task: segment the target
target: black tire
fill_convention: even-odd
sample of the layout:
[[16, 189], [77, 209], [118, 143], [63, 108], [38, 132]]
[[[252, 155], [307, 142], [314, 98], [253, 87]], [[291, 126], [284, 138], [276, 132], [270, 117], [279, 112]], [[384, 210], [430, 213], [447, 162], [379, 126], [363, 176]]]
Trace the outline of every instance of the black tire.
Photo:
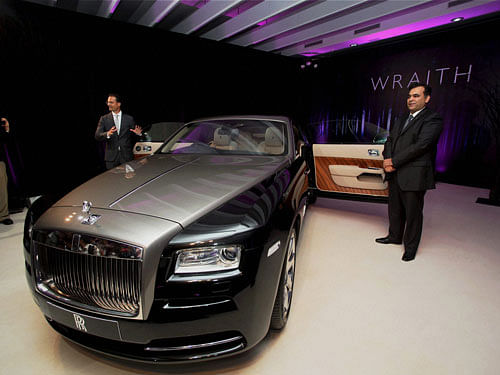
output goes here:
[[278, 289], [273, 309], [271, 320], [270, 328], [274, 330], [282, 330], [287, 323], [290, 311], [293, 293], [293, 287], [295, 275], [296, 253], [297, 234], [295, 228], [293, 228], [290, 233], [285, 256], [281, 272]]

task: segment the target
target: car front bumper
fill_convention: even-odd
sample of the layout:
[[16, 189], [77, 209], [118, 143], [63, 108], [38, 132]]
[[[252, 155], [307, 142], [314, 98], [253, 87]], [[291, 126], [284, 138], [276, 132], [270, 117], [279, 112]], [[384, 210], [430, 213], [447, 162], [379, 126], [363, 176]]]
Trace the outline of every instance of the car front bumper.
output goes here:
[[[265, 337], [269, 329], [270, 319], [276, 294], [276, 288], [282, 257], [278, 253], [275, 259], [256, 259], [259, 265], [256, 277], [249, 277], [244, 272], [227, 279], [208, 281], [196, 284], [179, 282], [177, 286], [185, 297], [186, 288], [191, 289], [191, 296], [201, 293], [201, 297], [161, 299], [156, 297], [147, 320], [137, 320], [112, 317], [78, 309], [49, 299], [32, 289], [33, 296], [50, 325], [58, 332], [72, 341], [93, 350], [113, 356], [136, 361], [161, 363], [168, 362], [200, 361], [227, 356], [250, 349]], [[32, 276], [27, 274], [28, 280]]]

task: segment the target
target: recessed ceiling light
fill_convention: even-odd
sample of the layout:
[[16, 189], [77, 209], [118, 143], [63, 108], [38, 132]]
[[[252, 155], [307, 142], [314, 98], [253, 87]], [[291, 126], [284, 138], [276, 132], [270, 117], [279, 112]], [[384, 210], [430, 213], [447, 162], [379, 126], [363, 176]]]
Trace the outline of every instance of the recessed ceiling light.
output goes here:
[[451, 22], [456, 22], [463, 21], [464, 19], [464, 17], [457, 17], [452, 19], [451, 18]]

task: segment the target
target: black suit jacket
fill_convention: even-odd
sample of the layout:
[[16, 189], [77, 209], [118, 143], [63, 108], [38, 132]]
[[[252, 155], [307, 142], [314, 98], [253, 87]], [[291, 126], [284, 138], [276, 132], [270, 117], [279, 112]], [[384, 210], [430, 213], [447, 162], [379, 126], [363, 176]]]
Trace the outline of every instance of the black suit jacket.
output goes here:
[[[120, 132], [115, 132], [108, 140], [107, 133], [114, 125], [115, 127], [112, 111], [99, 119], [98, 125], [95, 134], [95, 139], [99, 141], [106, 141], [105, 156], [105, 160], [110, 162], [116, 160], [119, 156], [119, 152], [125, 161], [133, 160], [133, 147], [138, 137], [134, 133], [129, 130], [135, 128], [135, 122], [132, 116], [122, 113], [120, 128]], [[118, 148], [119, 145], [120, 151]]]
[[408, 116], [401, 119], [395, 123], [385, 144], [383, 154], [385, 159], [391, 158], [396, 172], [386, 174], [386, 180], [396, 179], [402, 191], [420, 191], [435, 188], [435, 160], [438, 140], [443, 128], [442, 118], [436, 113], [428, 108], [424, 108], [406, 128], [403, 132], [402, 128]]

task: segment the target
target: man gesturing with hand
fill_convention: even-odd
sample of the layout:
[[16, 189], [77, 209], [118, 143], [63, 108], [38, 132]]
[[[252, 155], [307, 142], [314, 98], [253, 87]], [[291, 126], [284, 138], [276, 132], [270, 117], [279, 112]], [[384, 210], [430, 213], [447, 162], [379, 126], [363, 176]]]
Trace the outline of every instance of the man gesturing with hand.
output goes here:
[[132, 116], [125, 114], [121, 111], [121, 97], [117, 94], [108, 94], [107, 104], [110, 112], [99, 119], [98, 125], [95, 134], [95, 139], [99, 141], [106, 141], [105, 156], [106, 169], [110, 169], [128, 161], [133, 160], [133, 148], [138, 136], [142, 135], [142, 128], [136, 124]]

